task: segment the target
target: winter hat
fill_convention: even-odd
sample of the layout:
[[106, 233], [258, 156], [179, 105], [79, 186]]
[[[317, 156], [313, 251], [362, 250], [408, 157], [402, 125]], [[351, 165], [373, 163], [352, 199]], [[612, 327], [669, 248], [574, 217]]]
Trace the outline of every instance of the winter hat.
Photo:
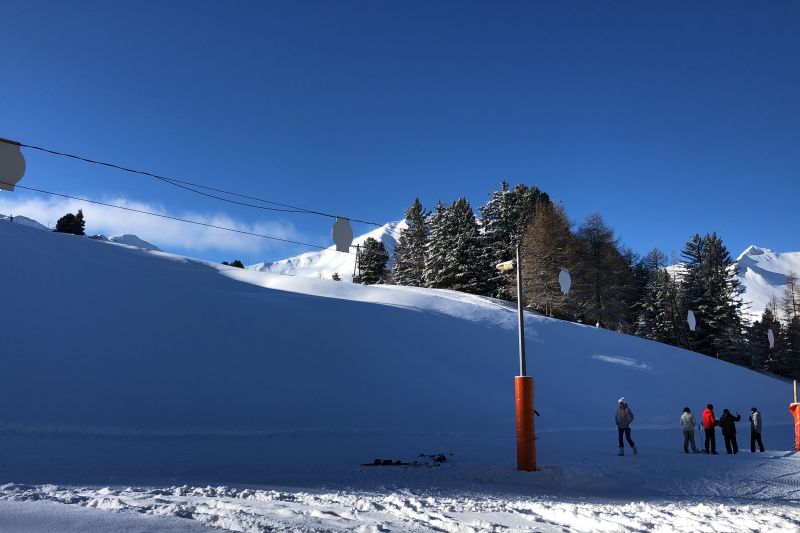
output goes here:
[[723, 413], [729, 413], [729, 410], [727, 409], [723, 409]]
[[625, 403], [625, 399], [626, 398], [622, 397], [618, 400], [618, 404], [623, 404]]
[[687, 407], [684, 407], [683, 410], [684, 413], [689, 413], [690, 411], [691, 410]]
[[756, 407], [752, 407], [751, 410], [751, 412], [757, 412], [757, 408]]
[[713, 405], [709, 403], [708, 405], [707, 403], [707, 408], [713, 410]]

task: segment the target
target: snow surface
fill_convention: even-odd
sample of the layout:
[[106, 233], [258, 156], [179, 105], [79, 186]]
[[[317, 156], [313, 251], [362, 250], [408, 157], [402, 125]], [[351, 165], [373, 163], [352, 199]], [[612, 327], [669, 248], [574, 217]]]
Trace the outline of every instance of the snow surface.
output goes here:
[[[331, 279], [334, 273], [338, 273], [343, 282], [352, 280], [355, 263], [355, 252], [351, 254], [340, 253], [335, 250], [335, 245], [324, 250], [304, 253], [293, 257], [272, 262], [263, 262], [247, 266], [251, 270], [296, 276], [323, 279]], [[391, 259], [402, 229], [407, 228], [406, 220], [391, 222], [369, 232], [354, 238], [351, 246], [362, 245], [369, 237], [382, 242], [390, 256], [389, 266], [391, 266]]]
[[[0, 279], [7, 312], [2, 314], [0, 444], [0, 514], [19, 516], [18, 502], [53, 501], [71, 507], [176, 517], [237, 531], [294, 530], [582, 531], [651, 529], [692, 531], [793, 530], [799, 526], [800, 463], [792, 451], [789, 383], [688, 351], [607, 331], [526, 313], [529, 370], [535, 375], [539, 473], [515, 472], [513, 377], [517, 371], [516, 312], [505, 302], [449, 291], [389, 286], [369, 286], [238, 269], [163, 253], [120, 246], [100, 246], [93, 240], [0, 223]], [[754, 404], [764, 413], [766, 454], [749, 454], [746, 421], [739, 424], [740, 455], [726, 456], [718, 433], [720, 456], [684, 455], [678, 417], [685, 404], [698, 416], [707, 402], [747, 415]], [[633, 433], [640, 455], [616, 457], [615, 402], [625, 395], [636, 415]], [[454, 453], [445, 466], [362, 467], [376, 458], [419, 460], [417, 453]]]

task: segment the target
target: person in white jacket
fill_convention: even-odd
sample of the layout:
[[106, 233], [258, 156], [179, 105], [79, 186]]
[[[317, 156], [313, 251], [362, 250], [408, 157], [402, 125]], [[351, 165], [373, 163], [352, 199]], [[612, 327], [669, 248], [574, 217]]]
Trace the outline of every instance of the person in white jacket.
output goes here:
[[694, 454], [698, 452], [695, 441], [694, 434], [694, 428], [696, 424], [696, 421], [694, 417], [691, 413], [689, 407], [684, 407], [680, 420], [684, 436], [684, 444], [683, 444], [685, 453], [689, 453], [688, 447], [690, 442]]

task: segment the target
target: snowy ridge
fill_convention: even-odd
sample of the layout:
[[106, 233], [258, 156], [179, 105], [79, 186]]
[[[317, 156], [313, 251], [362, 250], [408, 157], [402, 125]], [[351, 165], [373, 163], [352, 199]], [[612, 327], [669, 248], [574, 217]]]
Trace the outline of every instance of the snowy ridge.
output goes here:
[[737, 259], [737, 274], [744, 290], [743, 295], [745, 302], [749, 304], [747, 315], [750, 320], [756, 320], [760, 318], [766, 306], [773, 297], [777, 298], [780, 306], [781, 299], [783, 298], [787, 276], [790, 272], [800, 277], [800, 252], [793, 252], [777, 253], [767, 248], [758, 247], [753, 245], [747, 248]]
[[[16, 215], [13, 218], [13, 223], [23, 225], [37, 229], [48, 231], [50, 230], [48, 228], [37, 221], [24, 216]], [[11, 222], [11, 217], [6, 215], [0, 215], [0, 221], [5, 222]]]
[[[314, 252], [309, 252], [285, 259], [272, 262], [262, 262], [247, 266], [248, 270], [278, 274], [325, 279], [331, 279], [334, 273], [338, 273], [343, 281], [351, 281], [355, 264], [355, 255], [336, 252], [334, 245], [325, 250]], [[407, 228], [406, 220], [402, 220], [389, 223], [353, 239], [353, 246], [362, 245], [369, 237], [382, 242], [390, 256], [390, 260], [387, 266], [391, 266], [391, 259], [401, 230]]]

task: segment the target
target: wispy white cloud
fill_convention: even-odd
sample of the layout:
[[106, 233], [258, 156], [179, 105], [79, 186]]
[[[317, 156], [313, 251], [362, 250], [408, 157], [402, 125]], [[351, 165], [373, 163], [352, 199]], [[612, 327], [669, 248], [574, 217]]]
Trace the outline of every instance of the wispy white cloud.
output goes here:
[[[19, 198], [12, 193], [2, 192], [0, 196], [0, 213], [26, 216], [45, 225], [53, 226], [58, 219], [66, 213], [82, 209], [87, 221], [86, 225], [87, 233], [101, 233], [106, 235], [135, 234], [167, 251], [179, 248], [196, 252], [211, 251], [256, 254], [267, 252], [281, 246], [279, 242], [256, 237], [113, 208], [69, 199], [55, 198]], [[101, 199], [103, 202], [160, 214], [286, 239], [304, 241], [291, 223], [283, 221], [268, 221], [251, 224], [236, 220], [227, 215], [219, 213], [169, 212], [162, 206], [117, 197]]]

